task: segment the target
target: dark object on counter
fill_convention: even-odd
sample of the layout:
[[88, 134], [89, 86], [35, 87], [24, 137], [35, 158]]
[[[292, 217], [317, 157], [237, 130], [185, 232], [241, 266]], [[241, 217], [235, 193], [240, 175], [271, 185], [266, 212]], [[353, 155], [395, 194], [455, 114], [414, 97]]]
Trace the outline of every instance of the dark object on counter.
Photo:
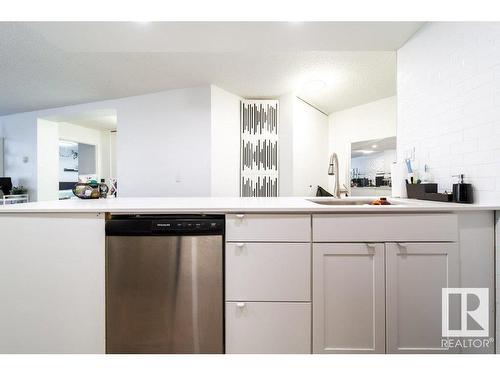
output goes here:
[[424, 198], [418, 198], [420, 199], [432, 201], [448, 202], [452, 202], [453, 195], [452, 194], [444, 193], [439, 193], [435, 192], [437, 193], [426, 193], [424, 196]]
[[472, 184], [464, 183], [464, 174], [453, 176], [459, 178], [459, 182], [453, 185], [453, 202], [460, 203], [469, 203], [467, 204], [473, 203], [473, 191]]
[[13, 185], [12, 186], [12, 181], [10, 177], [0, 177], [0, 191], [1, 189], [4, 195], [9, 195], [12, 189]]
[[66, 182], [59, 182], [59, 190], [72, 190], [77, 183], [79, 182], [75, 181], [71, 182], [64, 181]]
[[334, 196], [326, 190], [320, 186], [318, 186], [316, 194], [317, 197], [326, 196]]
[[368, 178], [353, 178], [355, 179], [351, 179], [351, 186], [358, 187], [366, 187], [370, 186], [370, 182]]
[[391, 205], [391, 204], [387, 199], [386, 197], [381, 197], [379, 200], [379, 201], [381, 204], [382, 205]]
[[391, 205], [391, 204], [387, 199], [386, 197], [382, 197], [378, 199], [371, 202], [370, 201], [370, 205]]
[[99, 185], [100, 194], [100, 198], [107, 198], [107, 195], [109, 191], [109, 187], [106, 184], [104, 179], [101, 179], [101, 183]]
[[77, 183], [73, 188], [72, 190], [74, 195], [79, 198], [82, 199], [99, 199], [100, 197], [100, 191], [99, 184], [95, 183]]
[[427, 193], [437, 193], [437, 189], [438, 185], [436, 183], [422, 184], [414, 184], [408, 183], [406, 184], [407, 194], [408, 198], [413, 199], [424, 199], [424, 195]]
[[413, 199], [428, 200], [432, 201], [451, 202], [452, 200], [452, 195], [445, 193], [438, 193], [437, 189], [438, 185], [435, 183], [422, 183], [420, 184], [406, 184], [407, 194], [408, 198]]
[[29, 192], [28, 191], [24, 186], [20, 185], [18, 186], [16, 186], [12, 187], [11, 192], [12, 195], [25, 195]]

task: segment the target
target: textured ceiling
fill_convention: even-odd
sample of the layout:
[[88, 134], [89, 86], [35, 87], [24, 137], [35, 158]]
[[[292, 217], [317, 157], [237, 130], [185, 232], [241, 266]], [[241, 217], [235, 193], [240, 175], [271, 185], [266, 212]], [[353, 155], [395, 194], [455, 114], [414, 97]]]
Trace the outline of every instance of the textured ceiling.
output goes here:
[[[396, 51], [423, 24], [414, 22], [354, 23], [221, 23], [117, 23], [105, 22], [55, 23], [14, 23], [2, 22], [0, 28], [0, 115], [122, 97], [211, 83], [241, 96], [252, 98], [271, 98], [293, 91], [299, 96], [325, 112], [329, 113], [395, 94], [396, 86]], [[318, 92], [305, 91], [301, 86], [309, 80], [325, 81], [326, 86]]]
[[115, 109], [102, 109], [70, 114], [56, 115], [44, 117], [47, 120], [62, 123], [69, 123], [89, 128], [92, 128], [100, 130], [116, 130], [117, 126], [117, 114]]

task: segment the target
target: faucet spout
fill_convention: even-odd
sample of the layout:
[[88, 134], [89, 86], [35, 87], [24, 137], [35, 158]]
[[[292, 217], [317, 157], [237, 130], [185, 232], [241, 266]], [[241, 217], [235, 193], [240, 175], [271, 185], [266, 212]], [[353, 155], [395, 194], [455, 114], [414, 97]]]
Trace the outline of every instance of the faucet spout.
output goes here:
[[339, 172], [338, 161], [338, 157], [336, 153], [332, 153], [330, 157], [330, 161], [328, 171], [328, 175], [334, 176], [334, 181], [333, 194], [336, 198], [340, 198], [340, 191]]

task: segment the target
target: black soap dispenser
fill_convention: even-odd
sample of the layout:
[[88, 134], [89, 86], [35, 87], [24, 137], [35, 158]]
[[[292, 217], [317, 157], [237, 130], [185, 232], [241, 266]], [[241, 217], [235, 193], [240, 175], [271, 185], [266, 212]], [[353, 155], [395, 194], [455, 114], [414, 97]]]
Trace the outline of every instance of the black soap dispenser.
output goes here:
[[456, 175], [452, 177], [458, 177], [460, 182], [453, 184], [453, 201], [457, 203], [473, 203], [473, 192], [472, 185], [464, 182], [464, 174]]

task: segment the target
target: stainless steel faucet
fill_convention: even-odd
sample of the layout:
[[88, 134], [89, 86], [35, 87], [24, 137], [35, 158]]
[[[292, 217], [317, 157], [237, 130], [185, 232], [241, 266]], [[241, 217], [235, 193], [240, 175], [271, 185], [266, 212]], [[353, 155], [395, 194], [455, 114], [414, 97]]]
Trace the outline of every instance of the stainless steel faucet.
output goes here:
[[334, 186], [333, 197], [340, 198], [339, 174], [338, 159], [337, 155], [336, 153], [332, 153], [330, 157], [330, 161], [328, 171], [328, 175], [334, 176]]

